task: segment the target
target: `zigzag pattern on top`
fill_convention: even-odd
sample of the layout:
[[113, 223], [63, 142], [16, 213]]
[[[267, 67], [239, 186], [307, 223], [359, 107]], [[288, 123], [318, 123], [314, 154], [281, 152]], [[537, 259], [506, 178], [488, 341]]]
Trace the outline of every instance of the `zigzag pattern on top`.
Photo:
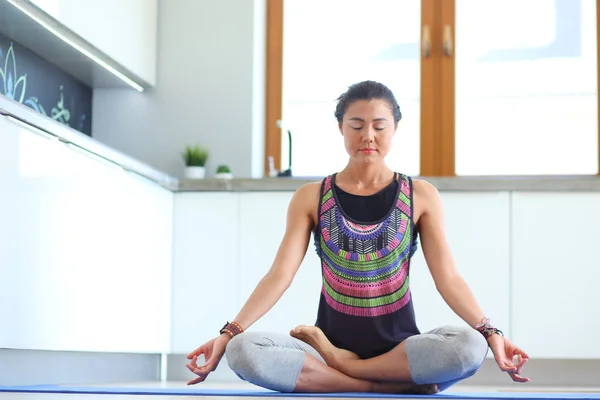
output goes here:
[[384, 220], [375, 224], [361, 224], [346, 217], [340, 207], [333, 192], [333, 175], [326, 178], [322, 186], [318, 233], [319, 239], [315, 242], [322, 264], [323, 281], [322, 292], [329, 306], [342, 313], [357, 316], [377, 316], [392, 313], [404, 307], [410, 301], [409, 274], [409, 262], [413, 235], [411, 182], [406, 175], [398, 174], [399, 186], [397, 201]]

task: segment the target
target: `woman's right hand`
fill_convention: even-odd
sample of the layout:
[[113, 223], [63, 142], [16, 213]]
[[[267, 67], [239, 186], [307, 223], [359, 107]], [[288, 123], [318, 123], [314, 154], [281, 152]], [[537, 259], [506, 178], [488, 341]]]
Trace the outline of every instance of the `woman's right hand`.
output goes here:
[[[205, 380], [209, 373], [216, 369], [225, 352], [225, 350], [230, 338], [226, 333], [210, 340], [187, 355], [187, 359], [192, 360], [186, 366], [189, 370], [199, 376], [186, 384], [191, 385], [196, 384]], [[197, 357], [202, 354], [204, 355], [205, 361], [203, 365], [199, 367], [197, 364]]]

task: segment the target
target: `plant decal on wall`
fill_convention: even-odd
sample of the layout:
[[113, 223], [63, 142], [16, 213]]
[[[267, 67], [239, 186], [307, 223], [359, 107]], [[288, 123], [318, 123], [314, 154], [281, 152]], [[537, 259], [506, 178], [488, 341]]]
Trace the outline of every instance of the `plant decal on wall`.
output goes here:
[[70, 119], [70, 115], [71, 115], [69, 110], [64, 108], [64, 103], [63, 86], [60, 86], [60, 99], [55, 107], [52, 108], [51, 113], [51, 118], [60, 122], [64, 124], [68, 124]]
[[[14, 52], [12, 44], [7, 53], [4, 63], [4, 68], [0, 68], [0, 78], [2, 78], [2, 86], [4, 90], [4, 94], [8, 97], [21, 103], [23, 103], [26, 89], [26, 74], [17, 79], [16, 64], [16, 60], [14, 56]], [[1, 47], [0, 50], [0, 62], [2, 61], [3, 55]], [[20, 83], [21, 85], [20, 93], [18, 90]]]
[[[64, 85], [59, 85], [60, 97], [56, 104], [52, 107], [49, 114], [36, 96], [27, 96], [27, 81], [28, 77], [27, 73], [19, 76], [17, 69], [18, 64], [15, 50], [12, 41], [5, 55], [0, 46], [0, 93], [17, 102], [25, 105], [46, 116], [65, 125], [70, 125], [72, 112], [65, 105]], [[74, 128], [81, 130], [86, 119], [86, 114], [80, 116], [79, 126]]]

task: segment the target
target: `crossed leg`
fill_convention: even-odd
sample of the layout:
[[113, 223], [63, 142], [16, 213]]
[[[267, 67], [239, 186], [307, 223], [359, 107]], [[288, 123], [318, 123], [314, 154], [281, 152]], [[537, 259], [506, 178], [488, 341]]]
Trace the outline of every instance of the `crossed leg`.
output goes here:
[[[319, 352], [307, 343], [288, 335], [272, 333], [252, 332], [246, 332], [232, 338], [226, 348], [226, 359], [231, 369], [243, 380], [268, 389], [284, 392], [304, 392], [313, 393], [336, 392], [366, 392], [389, 393], [418, 394], [429, 394], [438, 392], [436, 385], [416, 385], [410, 382], [383, 382], [379, 379], [362, 379], [349, 376], [329, 366]], [[350, 352], [339, 351], [337, 357], [341, 360], [356, 360], [357, 356]]]
[[349, 377], [359, 379], [411, 383], [419, 385], [436, 384], [440, 392], [458, 382], [471, 376], [478, 370], [487, 355], [488, 347], [487, 341], [476, 331], [469, 327], [442, 327], [423, 334], [412, 336], [385, 354], [369, 359], [360, 359], [348, 351], [335, 348], [321, 330], [313, 326], [300, 326], [290, 332], [292, 336], [308, 344], [322, 356], [327, 365]]

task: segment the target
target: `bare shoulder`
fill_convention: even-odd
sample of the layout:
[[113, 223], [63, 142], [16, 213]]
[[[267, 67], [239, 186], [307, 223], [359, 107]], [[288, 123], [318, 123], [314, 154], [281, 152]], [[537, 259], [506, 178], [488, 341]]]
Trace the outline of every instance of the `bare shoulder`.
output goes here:
[[280, 277], [290, 285], [306, 254], [312, 232], [316, 222], [314, 216], [317, 214], [312, 211], [318, 203], [320, 183], [310, 183], [302, 186], [295, 191], [289, 203], [288, 208], [286, 222], [286, 229], [269, 274]]
[[316, 220], [321, 187], [321, 181], [316, 182], [311, 182], [303, 185], [296, 190], [290, 202], [289, 211], [292, 214], [308, 215], [314, 223]]
[[415, 211], [415, 215], [417, 219], [422, 216], [430, 213], [439, 211], [441, 207], [441, 201], [438, 189], [434, 185], [427, 181], [422, 179], [413, 179], [413, 195]]
[[422, 179], [413, 179], [413, 185], [414, 195], [421, 197], [439, 196], [438, 190], [434, 185], [427, 181]]
[[320, 194], [321, 182], [311, 182], [301, 186], [301, 187], [297, 189], [291, 201], [299, 204], [312, 205], [309, 203], [318, 203], [319, 195]]
[[297, 189], [296, 194], [298, 194], [302, 196], [306, 196], [306, 195], [310, 196], [314, 196], [319, 194], [321, 187], [322, 182], [320, 181], [313, 181], [315, 182], [310, 182], [303, 185], [299, 188]]

